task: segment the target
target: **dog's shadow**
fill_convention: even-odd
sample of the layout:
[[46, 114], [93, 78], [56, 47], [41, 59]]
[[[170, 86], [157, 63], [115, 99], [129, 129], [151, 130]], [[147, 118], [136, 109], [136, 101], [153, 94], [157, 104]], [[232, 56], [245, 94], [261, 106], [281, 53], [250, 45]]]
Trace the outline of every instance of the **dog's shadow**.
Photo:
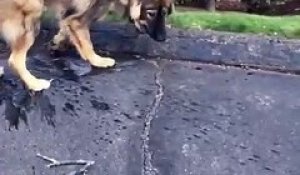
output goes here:
[[13, 129], [11, 128], [19, 129], [20, 122], [24, 122], [27, 127], [28, 125], [28, 113], [34, 110], [38, 110], [40, 114], [41, 120], [46, 122], [49, 125], [55, 127], [55, 106], [51, 104], [49, 97], [43, 92], [34, 93], [29, 91], [23, 87], [21, 87], [13, 80], [6, 79], [1, 77], [0, 86], [0, 106], [4, 105], [4, 113], [5, 119], [9, 124], [9, 130]]

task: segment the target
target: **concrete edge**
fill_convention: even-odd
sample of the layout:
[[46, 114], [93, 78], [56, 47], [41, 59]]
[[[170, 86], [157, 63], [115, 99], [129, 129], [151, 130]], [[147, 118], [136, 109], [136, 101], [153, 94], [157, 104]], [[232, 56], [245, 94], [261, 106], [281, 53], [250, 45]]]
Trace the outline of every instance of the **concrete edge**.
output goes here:
[[[282, 38], [271, 37], [255, 35], [239, 34], [224, 32], [189, 30], [176, 29], [172, 28], [168, 29], [168, 37], [167, 41], [162, 43], [156, 42], [145, 35], [141, 35], [137, 33], [132, 25], [106, 22], [100, 22], [95, 24], [91, 28], [91, 37], [98, 52], [107, 52], [112, 53], [141, 55], [147, 57], [155, 57], [179, 60], [183, 60], [196, 61], [205, 63], [229, 65], [234, 66], [243, 66], [261, 69], [276, 70], [283, 72], [297, 73], [300, 72], [300, 40], [290, 40]], [[44, 23], [43, 28], [48, 30], [54, 27], [53, 23]]]

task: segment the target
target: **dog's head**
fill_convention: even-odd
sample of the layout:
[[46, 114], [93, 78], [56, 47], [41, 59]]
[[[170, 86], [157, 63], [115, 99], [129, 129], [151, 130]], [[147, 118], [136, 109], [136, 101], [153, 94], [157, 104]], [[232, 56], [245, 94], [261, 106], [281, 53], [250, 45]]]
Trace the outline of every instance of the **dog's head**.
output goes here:
[[132, 0], [132, 2], [130, 8], [130, 16], [135, 25], [138, 30], [144, 32], [144, 31], [153, 39], [157, 41], [165, 41], [166, 39], [166, 17], [174, 12], [174, 5], [172, 1], [173, 0]]

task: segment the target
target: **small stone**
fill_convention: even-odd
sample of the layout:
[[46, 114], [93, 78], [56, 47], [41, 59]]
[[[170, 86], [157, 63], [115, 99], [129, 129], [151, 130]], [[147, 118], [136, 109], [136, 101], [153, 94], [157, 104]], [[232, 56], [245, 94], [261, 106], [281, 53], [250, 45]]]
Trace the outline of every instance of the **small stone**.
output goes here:
[[82, 60], [75, 60], [70, 59], [65, 63], [68, 65], [66, 65], [69, 70], [73, 71], [74, 74], [78, 76], [83, 76], [91, 72], [92, 70], [92, 69], [91, 65], [86, 62]]

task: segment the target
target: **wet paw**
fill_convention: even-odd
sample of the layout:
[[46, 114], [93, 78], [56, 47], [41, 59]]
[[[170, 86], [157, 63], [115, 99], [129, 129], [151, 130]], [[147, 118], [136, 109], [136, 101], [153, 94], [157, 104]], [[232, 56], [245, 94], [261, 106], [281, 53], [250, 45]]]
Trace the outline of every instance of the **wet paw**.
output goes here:
[[58, 44], [57, 44], [52, 41], [51, 40], [48, 44], [48, 50], [53, 51], [65, 51], [69, 49], [70, 48], [67, 42], [65, 41], [66, 42], [62, 42]]
[[111, 67], [115, 65], [115, 60], [111, 58], [107, 57], [102, 57], [98, 55], [95, 56], [90, 59], [89, 60], [90, 64], [96, 67], [102, 68], [106, 68]]
[[39, 91], [49, 89], [51, 84], [51, 81], [46, 80], [42, 79], [40, 79], [32, 78], [31, 80], [27, 81], [25, 81], [25, 83], [28, 89], [34, 91]]

